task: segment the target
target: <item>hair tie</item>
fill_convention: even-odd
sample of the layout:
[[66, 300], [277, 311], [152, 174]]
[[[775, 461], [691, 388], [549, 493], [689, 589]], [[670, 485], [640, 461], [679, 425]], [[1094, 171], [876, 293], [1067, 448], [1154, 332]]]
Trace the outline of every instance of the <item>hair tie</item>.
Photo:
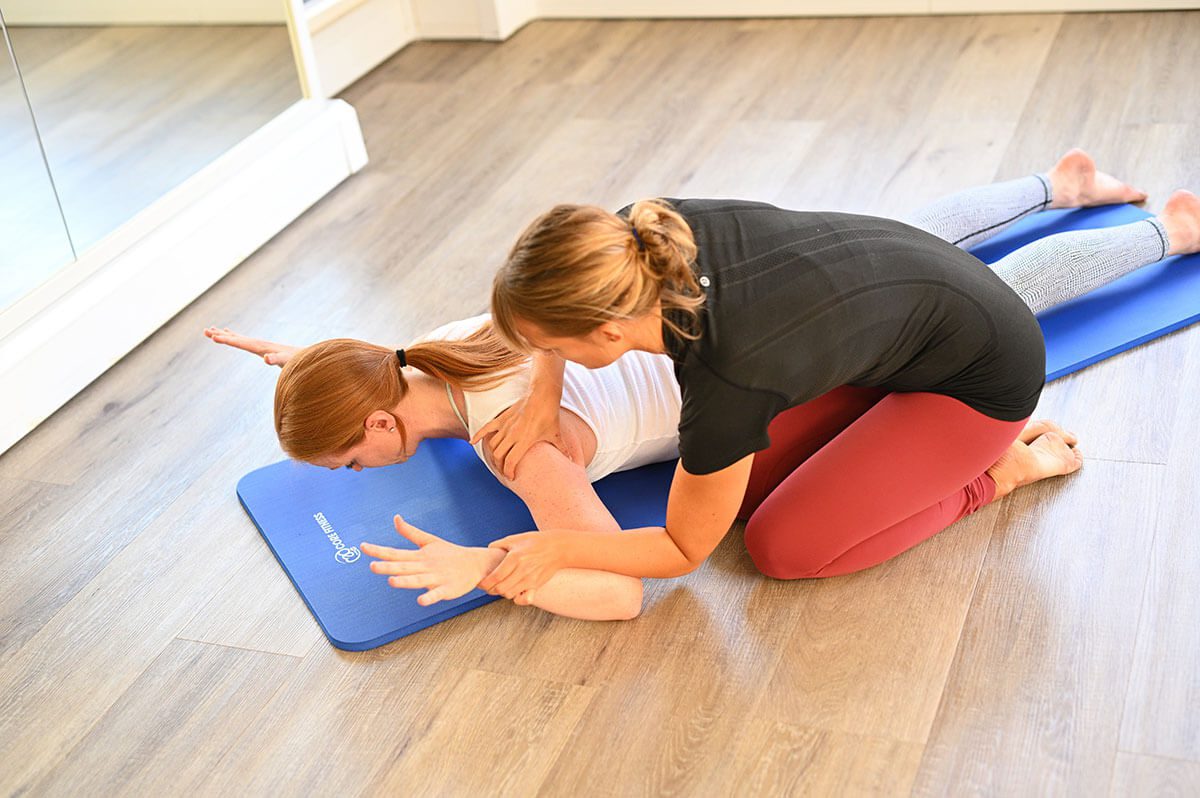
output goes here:
[[633, 236], [637, 243], [639, 251], [644, 252], [645, 250], [645, 246], [643, 240], [640, 236], [638, 232], [636, 227], [631, 222], [630, 227]]
[[404, 349], [396, 349], [395, 353], [399, 361], [401, 367], [407, 366], [406, 354]]

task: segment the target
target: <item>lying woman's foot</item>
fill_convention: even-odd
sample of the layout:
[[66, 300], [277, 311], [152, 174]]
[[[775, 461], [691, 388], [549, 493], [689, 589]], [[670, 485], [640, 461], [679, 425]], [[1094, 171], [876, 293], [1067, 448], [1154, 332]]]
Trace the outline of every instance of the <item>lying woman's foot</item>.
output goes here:
[[1028, 422], [1018, 438], [1021, 443], [1028, 444], [1048, 432], [1054, 432], [1063, 438], [1069, 447], [1077, 444], [1078, 440], [1076, 435], [1064, 429], [1054, 421], [1047, 419], [1036, 419]]
[[1200, 197], [1186, 190], [1177, 190], [1170, 197], [1158, 218], [1166, 230], [1169, 244], [1168, 255], [1188, 254], [1200, 251]]
[[994, 465], [986, 471], [996, 482], [996, 499], [1002, 498], [1018, 488], [1049, 477], [1069, 474], [1078, 470], [1083, 464], [1082, 455], [1077, 448], [1069, 445], [1062, 435], [1056, 432], [1046, 432], [1028, 444], [1016, 440]]
[[1067, 152], [1047, 174], [1052, 185], [1052, 199], [1051, 208], [1074, 208], [1109, 204], [1142, 202], [1148, 194], [1124, 183], [1112, 176], [1097, 170], [1094, 160], [1083, 150], [1076, 148]]

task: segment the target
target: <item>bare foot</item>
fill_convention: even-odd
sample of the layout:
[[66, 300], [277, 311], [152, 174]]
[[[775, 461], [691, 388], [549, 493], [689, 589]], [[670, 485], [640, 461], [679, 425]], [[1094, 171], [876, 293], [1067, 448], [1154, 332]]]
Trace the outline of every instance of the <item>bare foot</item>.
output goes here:
[[1005, 453], [987, 472], [996, 482], [995, 500], [1001, 498], [1018, 488], [1049, 477], [1069, 474], [1078, 470], [1083, 465], [1083, 458], [1078, 448], [1070, 446], [1062, 436], [1055, 432], [1046, 432], [1029, 444], [1019, 440], [1014, 442]]
[[1053, 432], [1061, 436], [1069, 446], [1077, 445], [1078, 439], [1076, 435], [1064, 429], [1054, 421], [1047, 419], [1030, 420], [1018, 437], [1019, 441], [1025, 444], [1029, 444], [1047, 432]]
[[1083, 150], [1076, 148], [1067, 152], [1048, 173], [1052, 188], [1052, 199], [1051, 208], [1071, 208], [1120, 203], [1133, 203], [1145, 201], [1147, 194], [1124, 183], [1112, 176], [1097, 170], [1094, 160]]
[[1158, 218], [1166, 230], [1169, 242], [1168, 255], [1187, 254], [1200, 251], [1200, 197], [1188, 191], [1180, 189], [1171, 195]]

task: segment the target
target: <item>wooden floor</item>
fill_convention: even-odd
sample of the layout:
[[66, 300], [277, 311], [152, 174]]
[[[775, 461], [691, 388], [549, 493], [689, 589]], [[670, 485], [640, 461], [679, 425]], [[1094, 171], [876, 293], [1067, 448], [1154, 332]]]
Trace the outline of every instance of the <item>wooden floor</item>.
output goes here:
[[755, 574], [736, 529], [703, 568], [681, 580], [648, 582], [646, 611], [634, 622], [589, 625], [497, 602], [370, 653], [348, 654], [329, 647], [233, 495], [237, 478], [280, 457], [269, 419], [274, 372], [205, 342], [200, 331], [211, 322], [299, 343], [342, 334], [400, 344], [438, 322], [484, 309], [491, 273], [530, 216], [561, 199], [616, 206], [645, 195], [742, 195], [789, 205], [898, 213], [953, 189], [1046, 168], [1069, 145], [1088, 147], [1104, 166], [1151, 191], [1153, 209], [1179, 184], [1200, 188], [1200, 13], [1146, 14], [692, 22], [536, 22], [505, 43], [413, 44], [345, 93], [363, 122], [372, 162], [0, 459], [0, 640], [0, 791], [10, 794], [761, 795], [1196, 795], [1200, 790], [1200, 420], [1200, 327], [1172, 335], [1049, 386], [1041, 408], [1079, 433], [1088, 462], [1078, 475], [1020, 490], [890, 563], [851, 577], [783, 584]]

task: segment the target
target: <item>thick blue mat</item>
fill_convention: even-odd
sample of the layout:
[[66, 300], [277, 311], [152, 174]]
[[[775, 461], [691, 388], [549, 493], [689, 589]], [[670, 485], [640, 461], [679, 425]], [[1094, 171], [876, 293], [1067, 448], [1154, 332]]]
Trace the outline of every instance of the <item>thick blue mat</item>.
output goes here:
[[[1048, 310], [1039, 315], [1047, 349], [1047, 380], [1053, 380], [1200, 320], [1200, 254], [1175, 257], [1142, 268], [1120, 279], [1067, 303]], [[1131, 205], [1114, 205], [1087, 209], [1043, 212], [1027, 218], [972, 251], [984, 262], [991, 263], [1029, 242], [1050, 234], [1071, 230], [1114, 226], [1137, 221], [1152, 215]]]
[[[251, 472], [237, 483], [238, 497], [330, 641], [338, 648], [353, 650], [371, 649], [498, 598], [477, 590], [451, 602], [421, 608], [416, 602], [419, 591], [390, 588], [385, 577], [369, 571], [369, 558], [359, 552], [356, 545], [363, 540], [399, 548], [414, 548], [394, 531], [392, 516], [398, 513], [414, 525], [459, 544], [481, 546], [506, 535], [534, 529], [533, 521], [521, 500], [497, 482], [465, 441], [426, 440], [407, 463], [356, 472], [346, 469], [331, 470], [290, 461], [280, 462]], [[596, 483], [597, 492], [624, 529], [664, 524], [667, 494], [675, 463], [671, 461], [615, 474]]]
[[[416, 604], [417, 591], [391, 589], [383, 577], [369, 572], [368, 561], [355, 547], [362, 540], [400, 547], [412, 547], [395, 533], [390, 519], [397, 512], [417, 526], [458, 543], [482, 546], [497, 538], [533, 528], [533, 522], [521, 501], [493, 478], [466, 443], [449, 439], [424, 442], [415, 457], [405, 464], [360, 472], [324, 469], [286, 461], [253, 471], [238, 483], [238, 497], [333, 645], [353, 651], [373, 648], [496, 599], [480, 591], [426, 608]], [[1052, 380], [1200, 319], [1200, 255], [1153, 264], [1039, 317], [1047, 344], [1047, 378]], [[662, 524], [674, 461], [613, 475], [596, 484], [598, 492], [624, 528]], [[980, 259], [990, 263], [1030, 241], [1060, 231], [1124, 224], [1150, 215], [1132, 206], [1109, 206], [1095, 209], [1047, 212], [1028, 218], [973, 251]]]

